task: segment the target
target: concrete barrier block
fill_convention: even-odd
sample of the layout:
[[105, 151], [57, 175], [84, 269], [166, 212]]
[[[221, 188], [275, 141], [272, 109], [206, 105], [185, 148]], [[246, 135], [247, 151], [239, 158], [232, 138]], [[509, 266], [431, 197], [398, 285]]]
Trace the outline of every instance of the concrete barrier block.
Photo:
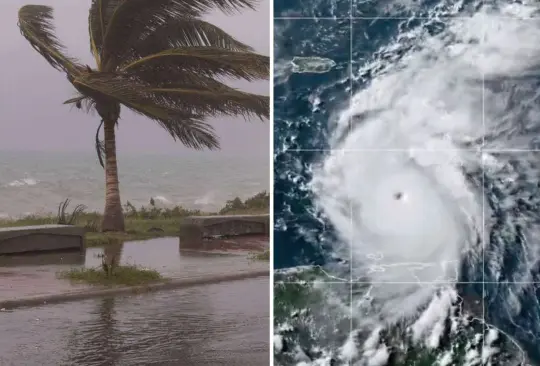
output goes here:
[[184, 248], [203, 248], [203, 238], [226, 236], [253, 235], [269, 235], [270, 226], [269, 219], [269, 214], [263, 215], [247, 215], [193, 216], [187, 217], [180, 223], [180, 245]]
[[85, 246], [84, 241], [85, 229], [79, 227], [67, 225], [40, 225], [36, 226], [14, 227], [4, 228], [0, 229], [0, 254], [34, 253], [51, 251], [72, 250], [84, 250]]

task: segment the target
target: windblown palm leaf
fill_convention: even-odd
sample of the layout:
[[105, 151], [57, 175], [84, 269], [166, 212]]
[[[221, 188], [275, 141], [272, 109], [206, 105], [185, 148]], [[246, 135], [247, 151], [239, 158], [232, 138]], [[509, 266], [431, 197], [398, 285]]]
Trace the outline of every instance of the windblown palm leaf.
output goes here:
[[[65, 102], [79, 105], [84, 102], [88, 108], [95, 108], [103, 119], [108, 117], [106, 111], [111, 108], [110, 104], [122, 104], [132, 110], [156, 121], [176, 139], [193, 148], [218, 148], [219, 144], [211, 126], [203, 122], [206, 116], [232, 115], [268, 117], [268, 98], [239, 91], [213, 79], [217, 77], [240, 78], [247, 80], [263, 79], [268, 77], [269, 70], [268, 57], [253, 53], [250, 47], [236, 40], [221, 29], [196, 17], [213, 8], [229, 11], [233, 11], [243, 7], [253, 7], [252, 1], [245, 0], [93, 0], [90, 10], [89, 23], [91, 49], [98, 63], [95, 70], [81, 65], [74, 59], [64, 54], [64, 48], [55, 36], [52, 22], [52, 9], [45, 6], [29, 5], [22, 8], [19, 13], [19, 24], [22, 33], [52, 66], [67, 73], [69, 80], [82, 95]], [[195, 130], [189, 133], [190, 125]]]
[[92, 50], [101, 60], [101, 65], [109, 65], [109, 59], [118, 56], [117, 49], [136, 46], [137, 41], [150, 34], [161, 26], [168, 24], [175, 24], [181, 26], [182, 21], [199, 17], [206, 12], [216, 8], [226, 12], [230, 12], [246, 7], [253, 8], [253, 0], [125, 0], [93, 0], [89, 19], [91, 39], [95, 45]]
[[42, 55], [52, 66], [58, 70], [73, 74], [77, 74], [82, 67], [77, 64], [76, 60], [64, 54], [65, 48], [56, 37], [54, 33], [54, 26], [52, 23], [52, 10], [50, 7], [37, 5], [28, 5], [20, 9], [19, 14], [19, 25], [22, 35], [27, 39], [34, 49]]
[[169, 49], [188, 47], [215, 47], [222, 50], [241, 51], [249, 52], [253, 51], [251, 47], [242, 43], [219, 28], [209, 23], [197, 18], [182, 18], [180, 23], [170, 18], [165, 18], [156, 24], [141, 31], [141, 33], [126, 33], [123, 40], [128, 42], [121, 42], [112, 50], [108, 52], [107, 64], [109, 68], [113, 68], [123, 62], [135, 60], [156, 54]]
[[147, 80], [151, 80], [158, 83], [164, 80], [189, 77], [193, 76], [242, 78], [249, 81], [268, 77], [268, 61], [267, 57], [248, 52], [229, 51], [213, 47], [184, 47], [171, 49], [151, 54], [121, 67], [121, 70], [130, 74], [134, 74], [138, 77]]
[[[56, 69], [64, 72], [79, 94], [65, 102], [87, 111], [95, 110], [102, 118], [96, 132], [95, 144], [101, 165], [107, 169], [107, 197], [113, 197], [114, 204], [107, 198], [106, 212], [113, 205], [117, 217], [121, 211], [119, 200], [114, 131], [120, 117], [121, 105], [156, 122], [174, 138], [189, 147], [197, 149], [218, 149], [219, 143], [212, 126], [205, 122], [205, 118], [218, 115], [267, 118], [269, 113], [268, 97], [248, 93], [234, 89], [223, 83], [223, 78], [236, 78], [250, 81], [269, 78], [269, 58], [256, 54], [252, 49], [214, 25], [200, 19], [208, 10], [217, 9], [228, 13], [245, 8], [253, 8], [255, 0], [92, 0], [89, 15], [90, 48], [96, 62], [95, 68], [82, 64], [67, 54], [64, 47], [54, 33], [52, 7], [29, 5], [20, 8], [18, 22], [21, 33], [40, 54]], [[104, 139], [99, 138], [103, 126]]]

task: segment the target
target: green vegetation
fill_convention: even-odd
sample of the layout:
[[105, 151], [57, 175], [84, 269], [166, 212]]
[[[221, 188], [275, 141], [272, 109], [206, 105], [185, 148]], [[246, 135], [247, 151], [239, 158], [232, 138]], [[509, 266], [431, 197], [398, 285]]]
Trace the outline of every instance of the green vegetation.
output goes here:
[[223, 208], [217, 212], [206, 212], [198, 210], [187, 209], [179, 206], [168, 208], [160, 208], [151, 203], [149, 206], [137, 208], [128, 202], [123, 208], [126, 232], [105, 232], [101, 230], [102, 215], [95, 212], [87, 212], [84, 206], [77, 205], [71, 214], [66, 213], [69, 205], [69, 199], [59, 205], [57, 216], [52, 214], [43, 216], [31, 215], [12, 220], [0, 220], [0, 227], [27, 226], [49, 224], [70, 224], [83, 227], [87, 230], [86, 239], [87, 246], [100, 246], [134, 240], [145, 240], [158, 237], [177, 236], [180, 222], [185, 216], [210, 215], [226, 214], [230, 215], [253, 214], [269, 214], [269, 194], [265, 191], [248, 198], [244, 201], [237, 197], [226, 202]]
[[270, 199], [269, 195], [265, 190], [247, 199], [243, 202], [240, 198], [236, 197], [235, 199], [227, 201], [226, 205], [218, 212], [223, 215], [227, 214], [228, 215], [235, 214], [239, 212], [262, 211], [267, 214], [270, 206]]
[[[361, 347], [373, 329], [365, 326], [364, 319], [379, 320], [380, 302], [375, 298], [369, 299], [373, 285], [368, 283], [356, 283], [351, 286], [346, 280], [341, 284], [332, 281], [320, 267], [305, 267], [294, 269], [274, 271], [274, 327], [280, 336], [285, 347], [275, 354], [276, 365], [293, 365], [300, 350], [310, 355], [315, 359], [325, 357], [338, 358], [343, 346], [351, 334], [351, 329], [358, 331], [356, 344]], [[388, 365], [412, 366], [427, 366], [438, 365], [443, 355], [451, 355], [451, 365], [467, 365], [468, 351], [477, 347], [482, 347], [482, 340], [476, 336], [485, 333], [486, 324], [465, 310], [466, 304], [461, 302], [458, 313], [453, 313], [447, 318], [445, 329], [436, 348], [426, 347], [426, 342], [417, 342], [412, 339], [410, 327], [418, 318], [405, 318], [401, 321], [380, 330], [379, 335], [382, 344], [386, 344], [389, 354]], [[502, 337], [496, 341], [499, 349], [510, 350], [513, 346]], [[493, 364], [503, 364], [509, 354], [502, 353], [491, 360]], [[358, 304], [351, 320], [351, 304]], [[450, 332], [450, 323], [457, 328]], [[356, 359], [352, 363], [359, 364], [360, 360]]]
[[268, 250], [264, 250], [266, 251], [256, 253], [252, 253], [250, 256], [251, 259], [263, 261], [269, 261], [270, 259], [270, 251]]
[[70, 270], [59, 273], [60, 278], [69, 280], [78, 283], [84, 283], [92, 285], [117, 286], [129, 286], [142, 285], [164, 281], [165, 279], [156, 271], [151, 269], [147, 269], [135, 266], [118, 266], [109, 271], [105, 269], [93, 268], [74, 268]]
[[152, 269], [148, 269], [133, 265], [120, 265], [120, 260], [122, 253], [123, 244], [113, 244], [104, 248], [104, 252], [98, 255], [101, 259], [101, 268], [73, 268], [67, 271], [58, 273], [59, 278], [66, 279], [72, 282], [79, 283], [84, 283], [92, 285], [111, 286], [130, 286], [143, 285], [163, 281], [165, 280], [160, 273]]
[[[219, 139], [213, 128], [207, 121], [208, 117], [229, 116], [240, 116], [247, 120], [253, 117], [263, 120], [269, 116], [269, 97], [240, 91], [227, 85], [224, 79], [260, 80], [269, 78], [269, 57], [256, 54], [253, 48], [237, 40], [218, 27], [202, 19], [209, 12], [218, 10], [228, 14], [245, 9], [255, 9], [255, 0], [187, 0], [183, 1], [163, 0], [126, 1], [122, 0], [92, 0], [90, 4], [88, 23], [89, 34], [88, 45], [95, 62], [93, 67], [69, 55], [65, 47], [56, 35], [53, 20], [53, 8], [41, 5], [25, 5], [18, 11], [18, 26], [22, 35], [39, 54], [55, 69], [65, 74], [77, 94], [63, 103], [88, 112], [95, 112], [100, 117], [96, 124], [95, 147], [100, 164], [105, 170], [106, 201], [100, 225], [102, 231], [126, 232], [125, 217], [122, 213], [116, 150], [116, 131], [122, 110], [130, 110], [151, 120], [169, 133], [173, 139], [192, 149], [219, 149]], [[51, 88], [46, 85], [42, 85], [44, 91]]]

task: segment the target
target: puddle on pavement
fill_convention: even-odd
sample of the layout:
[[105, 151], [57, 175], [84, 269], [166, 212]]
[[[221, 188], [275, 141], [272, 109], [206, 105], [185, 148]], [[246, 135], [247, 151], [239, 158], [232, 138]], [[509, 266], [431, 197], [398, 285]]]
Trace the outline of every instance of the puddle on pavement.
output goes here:
[[[0, 365], [69, 365], [91, 366], [96, 365], [186, 365], [211, 366], [218, 365], [241, 366], [261, 366], [269, 364], [269, 287], [268, 278], [230, 282], [187, 289], [124, 297], [97, 299], [4, 312], [0, 312], [0, 352]], [[136, 246], [126, 245], [124, 254], [127, 258], [147, 255], [150, 264], [159, 259], [157, 248], [147, 251]], [[184, 260], [188, 262], [194, 257], [185, 258], [171, 250], [166, 254], [177, 257], [176, 262], [171, 259], [169, 265], [177, 265]]]
[[247, 253], [225, 254], [207, 253], [191, 251], [180, 251], [178, 238], [160, 238], [147, 241], [131, 242], [115, 245], [110, 245], [105, 248], [88, 248], [84, 254], [78, 253], [63, 253], [16, 256], [0, 256], [0, 300], [7, 300], [32, 296], [46, 296], [76, 290], [84, 290], [89, 285], [81, 284], [73, 284], [66, 280], [57, 279], [59, 272], [78, 267], [100, 268], [103, 258], [99, 256], [105, 252], [108, 256], [118, 258], [121, 264], [132, 264], [157, 270], [165, 277], [175, 279], [190, 279], [209, 276], [216, 277], [228, 274], [243, 273], [254, 270], [269, 270], [268, 262], [255, 261], [248, 258]]
[[155, 269], [166, 275], [182, 274], [182, 276], [223, 272], [233, 268], [237, 269], [251, 264], [247, 252], [225, 253], [212, 253], [187, 250], [180, 250], [178, 238], [158, 238], [145, 241], [136, 241], [110, 245], [104, 248], [87, 248], [85, 253], [54, 253], [17, 256], [0, 256], [0, 273], [9, 272], [9, 268], [15, 267], [36, 270], [38, 266], [40, 270], [57, 272], [65, 269], [79, 266], [94, 267], [100, 267], [102, 260], [100, 255], [105, 254], [111, 258], [119, 258], [121, 264], [132, 264]]
[[[0, 365], [77, 365], [85, 366], [100, 365], [202, 365], [261, 366], [269, 364], [269, 287], [268, 278], [257, 278], [178, 290], [108, 298], [102, 298], [47, 306], [16, 309], [12, 311], [0, 311], [0, 363]], [[135, 264], [154, 269], [175, 278], [228, 273], [239, 270], [268, 268], [268, 263], [248, 260], [246, 253], [228, 254], [211, 254], [192, 251], [179, 251], [178, 238], [161, 238], [143, 242], [131, 242], [106, 247], [107, 255], [119, 257], [122, 264]], [[96, 267], [101, 265], [103, 248], [89, 248], [83, 253], [63, 253], [16, 256], [0, 256], [0, 279], [5, 286], [0, 286], [0, 298], [14, 298], [59, 291], [66, 291], [73, 287], [67, 282], [56, 279], [56, 272], [78, 266]]]

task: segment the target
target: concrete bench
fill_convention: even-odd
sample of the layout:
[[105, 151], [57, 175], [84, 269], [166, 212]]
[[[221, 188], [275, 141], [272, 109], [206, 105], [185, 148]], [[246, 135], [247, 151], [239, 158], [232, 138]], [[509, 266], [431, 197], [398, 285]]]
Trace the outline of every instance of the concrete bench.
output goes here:
[[263, 215], [240, 215], [208, 216], [191, 216], [183, 219], [180, 225], [180, 248], [203, 248], [203, 238], [239, 236], [240, 235], [269, 235], [269, 214]]
[[7, 254], [30, 253], [35, 253], [51, 251], [74, 250], [78, 250], [82, 251], [84, 248], [84, 238], [85, 232], [84, 228], [66, 225], [40, 225], [38, 226], [14, 227], [4, 228], [0, 229], [0, 255]]

